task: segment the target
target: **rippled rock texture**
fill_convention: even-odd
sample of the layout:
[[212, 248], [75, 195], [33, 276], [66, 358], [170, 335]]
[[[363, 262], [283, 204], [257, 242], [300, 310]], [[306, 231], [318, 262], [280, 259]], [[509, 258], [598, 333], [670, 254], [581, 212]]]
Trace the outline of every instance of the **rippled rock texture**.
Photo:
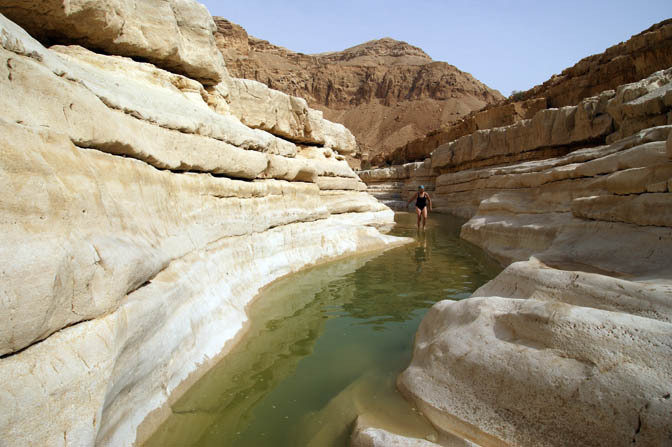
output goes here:
[[325, 120], [302, 101], [253, 82], [230, 79], [213, 44], [212, 20], [202, 6], [193, 1], [165, 2], [69, 2], [64, 9], [40, 3], [45, 10], [34, 14], [38, 2], [4, 2], [0, 9], [16, 17], [45, 42], [61, 43], [48, 49], [13, 22], [0, 15], [0, 184], [4, 195], [0, 204], [1, 257], [0, 288], [0, 441], [3, 446], [48, 445], [133, 445], [140, 424], [146, 433], [161, 420], [160, 408], [226, 349], [245, 325], [246, 306], [265, 284], [308, 265], [364, 250], [381, 249], [401, 242], [377, 230], [393, 223], [392, 212], [363, 191], [365, 187], [343, 158], [354, 149], [354, 136], [342, 126]]
[[399, 378], [399, 387], [439, 429], [480, 445], [559, 446], [667, 445], [672, 437], [672, 372], [672, 177], [672, 69], [665, 69], [639, 81], [582, 100], [578, 105], [541, 110], [529, 119], [507, 126], [480, 130], [443, 145], [422, 162], [361, 172], [371, 192], [392, 205], [409, 197], [419, 182], [432, 185], [434, 208], [470, 219], [461, 230], [461, 237], [485, 249], [508, 268], [465, 301], [437, 303], [418, 331], [412, 364]]
[[[418, 332], [412, 364], [399, 378], [399, 386], [438, 428], [481, 445], [560, 446], [666, 445], [672, 438], [672, 372], [672, 188], [670, 97], [672, 70], [667, 69], [642, 80], [582, 101], [578, 106], [544, 110], [530, 120], [469, 135], [435, 150], [430, 161], [435, 174], [435, 207], [470, 218], [462, 228], [461, 237], [481, 247], [509, 267], [465, 301], [438, 303], [424, 320]], [[517, 161], [534, 152], [551, 156], [533, 161]], [[554, 157], [553, 150], [568, 152]], [[409, 171], [406, 184], [414, 179]]]

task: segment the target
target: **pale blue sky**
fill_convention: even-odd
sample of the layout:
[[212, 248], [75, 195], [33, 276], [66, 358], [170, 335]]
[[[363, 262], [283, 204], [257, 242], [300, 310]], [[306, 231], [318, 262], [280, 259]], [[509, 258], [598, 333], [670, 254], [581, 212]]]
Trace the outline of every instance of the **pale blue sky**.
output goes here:
[[236, 1], [201, 0], [213, 15], [221, 16], [241, 25], [252, 35], [298, 52], [315, 53], [341, 50], [376, 38], [389, 37], [420, 47], [435, 60], [448, 62], [508, 96], [512, 90], [525, 90], [544, 81], [588, 55], [599, 53], [660, 21], [672, 17], [672, 0], [599, 0], [593, 1], [463, 0], [449, 1], [427, 0], [406, 1], [388, 0], [347, 0], [335, 1], [305, 0], [275, 1], [250, 0]]

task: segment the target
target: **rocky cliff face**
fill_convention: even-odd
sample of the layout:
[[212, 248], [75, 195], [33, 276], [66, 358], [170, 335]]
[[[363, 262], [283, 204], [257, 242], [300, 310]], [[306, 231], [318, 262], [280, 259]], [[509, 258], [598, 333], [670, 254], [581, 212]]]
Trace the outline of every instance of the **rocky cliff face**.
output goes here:
[[362, 173], [362, 178], [388, 199], [407, 197], [420, 181], [431, 186], [435, 208], [468, 218], [461, 231], [461, 237], [483, 248], [509, 267], [463, 302], [440, 302], [428, 313], [417, 334], [412, 364], [399, 378], [399, 386], [438, 428], [481, 445], [559, 446], [574, 445], [665, 445], [671, 439], [672, 329], [672, 149], [672, 67], [644, 79], [582, 100], [578, 105], [538, 111], [532, 118], [502, 127], [480, 130], [438, 147], [426, 161]]
[[245, 326], [245, 306], [265, 284], [304, 266], [363, 250], [381, 249], [402, 242], [375, 229], [392, 223], [392, 212], [363, 191], [365, 187], [343, 158], [355, 149], [354, 136], [341, 125], [326, 121], [303, 100], [267, 88], [264, 84], [229, 77], [211, 34], [214, 24], [202, 6], [190, 0], [164, 2], [41, 2], [41, 14], [35, 14], [36, 2], [3, 2], [0, 9], [48, 43], [61, 43], [47, 49], [13, 21], [0, 14], [0, 183], [4, 195], [0, 204], [1, 259], [5, 262], [0, 275], [0, 435], [2, 446], [49, 445], [131, 445], [162, 419], [162, 407], [222, 353]]
[[469, 75], [446, 63], [434, 61], [420, 49], [406, 43], [387, 38], [369, 42], [338, 52], [310, 55], [293, 52], [248, 35], [243, 28], [222, 18], [216, 18], [217, 28], [216, 39], [231, 73], [238, 77], [257, 80], [273, 88], [295, 96], [305, 98], [310, 106], [323, 111], [326, 118], [341, 123], [353, 132], [362, 147], [361, 151], [372, 158], [438, 128], [488, 104], [504, 99], [499, 92], [490, 89]]
[[603, 91], [617, 88], [618, 86], [640, 80], [655, 72], [672, 66], [672, 18], [652, 26], [627, 40], [611, 47], [602, 53], [584, 58], [574, 65], [540, 85], [517, 95], [520, 101], [535, 98], [546, 98], [549, 107], [559, 107], [575, 105], [585, 98], [596, 95]]
[[585, 58], [544, 83], [525, 92], [520, 92], [507, 100], [497, 104], [487, 106], [482, 110], [470, 114], [454, 123], [441, 126], [428, 134], [393, 149], [388, 154], [380, 154], [371, 160], [373, 165], [378, 166], [419, 161], [428, 157], [432, 151], [441, 145], [452, 141], [480, 130], [509, 125], [522, 120], [531, 118], [541, 109], [576, 105], [584, 99], [627, 83], [639, 81], [655, 72], [672, 66], [672, 20], [666, 20], [655, 25], [623, 42], [609, 48], [603, 53]]

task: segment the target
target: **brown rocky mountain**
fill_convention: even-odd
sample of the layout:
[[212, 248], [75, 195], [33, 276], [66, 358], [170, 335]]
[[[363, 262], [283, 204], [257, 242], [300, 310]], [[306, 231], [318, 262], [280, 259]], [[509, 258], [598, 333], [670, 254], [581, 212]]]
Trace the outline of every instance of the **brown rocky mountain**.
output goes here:
[[420, 48], [388, 38], [367, 42], [342, 51], [310, 55], [294, 52], [248, 35], [242, 27], [222, 18], [214, 18], [217, 26], [216, 40], [232, 76], [256, 80], [282, 92], [305, 98], [311, 107], [324, 111], [325, 118], [342, 123], [350, 129], [357, 138], [364, 159], [385, 153], [444, 125], [454, 122], [473, 111], [504, 99], [500, 93], [487, 87], [472, 76], [445, 62], [435, 62]]
[[435, 149], [441, 145], [479, 130], [510, 125], [518, 121], [531, 118], [538, 110], [545, 108], [554, 108], [575, 105], [584, 99], [606, 90], [615, 89], [620, 85], [637, 81], [650, 75], [655, 72], [672, 66], [672, 19], [668, 19], [652, 26], [627, 40], [608, 48], [602, 53], [584, 58], [573, 66], [564, 70], [561, 74], [552, 76], [549, 80], [524, 92], [518, 92], [502, 103], [486, 106], [482, 111], [475, 111], [455, 122], [443, 125], [425, 135], [407, 143], [403, 143], [371, 160], [374, 165], [399, 164], [425, 159]]
[[654, 72], [668, 68], [672, 65], [672, 19], [666, 19], [633, 36], [625, 42], [621, 42], [608, 48], [602, 53], [583, 58], [573, 66], [562, 71], [559, 75], [555, 75], [542, 84], [515, 95], [515, 100], [524, 100], [536, 98], [546, 98], [549, 107], [560, 107], [577, 104], [583, 99], [617, 87], [623, 84], [634, 82], [648, 76]]

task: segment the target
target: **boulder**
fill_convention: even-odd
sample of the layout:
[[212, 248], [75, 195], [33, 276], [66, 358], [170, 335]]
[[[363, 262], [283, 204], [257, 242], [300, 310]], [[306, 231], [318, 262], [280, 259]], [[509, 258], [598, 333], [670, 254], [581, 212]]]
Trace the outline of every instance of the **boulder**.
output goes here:
[[[260, 82], [249, 80], [228, 78], [226, 91], [229, 112], [240, 119], [244, 124], [252, 128], [263, 130], [296, 143], [303, 143], [330, 147], [340, 153], [346, 154], [354, 152], [357, 146], [355, 139], [348, 129], [343, 126], [325, 120], [320, 112], [309, 109], [305, 100], [269, 88]], [[216, 89], [212, 91], [217, 93]]]
[[149, 61], [166, 70], [185, 75], [208, 84], [219, 82], [226, 73], [224, 61], [216, 46], [214, 36], [215, 24], [205, 6], [194, 0], [107, 0], [101, 1], [79, 0], [7, 0], [0, 5], [0, 12], [26, 30], [44, 44], [78, 44], [90, 49], [109, 54], [125, 56]]
[[608, 137], [607, 142], [613, 142], [626, 137], [642, 129], [668, 124], [668, 113], [672, 108], [672, 101], [665, 99], [668, 97], [672, 98], [672, 68], [659, 71], [640, 81], [619, 86], [616, 91], [616, 96], [608, 103], [608, 114], [613, 117], [616, 131]]
[[672, 406], [670, 395], [672, 349], [670, 343], [671, 323], [632, 315], [557, 302], [503, 298], [495, 295], [456, 302], [443, 301], [435, 305], [424, 319], [418, 331], [411, 366], [401, 374], [399, 384], [436, 427], [482, 445], [561, 446], [576, 445], [591, 446], [640, 444], [645, 445], [664, 445], [672, 434], [669, 417]]
[[565, 262], [557, 269], [545, 264], [534, 256], [526, 261], [514, 262], [504, 269], [498, 276], [475, 291], [471, 297], [505, 296], [510, 298], [531, 299], [540, 301], [561, 302], [573, 305], [629, 314], [661, 321], [672, 323], [672, 303], [669, 299], [671, 291], [669, 285], [650, 283], [644, 288], [639, 281], [633, 281], [625, 277], [620, 278], [606, 275], [602, 272], [587, 265], [576, 262]]

